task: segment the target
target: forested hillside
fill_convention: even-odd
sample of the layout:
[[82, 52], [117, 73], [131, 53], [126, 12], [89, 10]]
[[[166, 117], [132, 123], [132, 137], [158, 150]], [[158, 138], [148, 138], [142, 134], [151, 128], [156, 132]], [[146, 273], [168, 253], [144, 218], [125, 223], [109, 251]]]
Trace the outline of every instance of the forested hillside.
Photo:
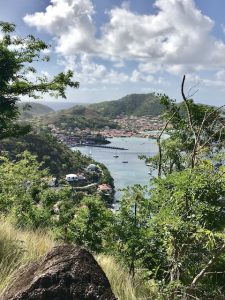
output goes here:
[[116, 128], [117, 126], [116, 124], [97, 110], [91, 107], [78, 105], [70, 109], [57, 112], [48, 116], [44, 117], [44, 122], [50, 123], [54, 123], [56, 125], [61, 127], [62, 128], [68, 128], [74, 129], [76, 128], [83, 129], [88, 127], [94, 129], [99, 129], [103, 128], [107, 126], [111, 128]]
[[144, 116], [149, 115], [156, 116], [162, 113], [163, 107], [160, 103], [160, 98], [153, 93], [148, 94], [131, 94], [124, 97], [118, 100], [111, 101], [107, 101], [95, 104], [89, 106], [94, 109], [103, 115], [113, 117], [123, 114], [127, 115]]
[[18, 105], [20, 112], [21, 115], [20, 116], [21, 119], [30, 119], [36, 116], [38, 116], [48, 114], [54, 112], [54, 110], [48, 106], [46, 105], [34, 102], [19, 102]]
[[80, 105], [76, 105], [72, 108], [59, 111], [43, 117], [43, 123], [53, 123], [57, 126], [64, 129], [68, 128], [73, 129], [77, 128], [82, 129], [86, 128], [97, 129], [101, 129], [107, 126], [110, 128], [117, 128], [118, 126], [113, 122], [113, 118], [123, 115], [145, 116], [149, 115], [152, 116], [156, 116], [161, 114], [163, 110], [163, 106], [160, 102], [160, 98], [153, 93], [151, 94], [134, 94], [128, 95], [118, 100], [111, 101], [107, 101], [84, 106]]
[[[49, 135], [45, 134], [38, 134], [30, 134], [26, 135], [19, 138], [12, 138], [1, 141], [0, 147], [0, 151], [7, 152], [8, 156], [12, 159], [16, 159], [17, 155], [27, 150], [32, 154], [37, 156], [37, 159], [40, 163], [43, 162], [43, 168], [49, 168], [50, 174], [56, 177], [62, 177], [64, 178], [66, 174], [79, 172], [85, 169], [89, 164], [95, 162], [90, 158], [83, 155], [78, 151], [72, 152], [67, 146], [62, 143], [57, 142], [55, 138]], [[113, 181], [108, 171], [103, 164], [101, 166], [105, 172], [104, 172], [107, 177], [107, 181], [113, 185]]]

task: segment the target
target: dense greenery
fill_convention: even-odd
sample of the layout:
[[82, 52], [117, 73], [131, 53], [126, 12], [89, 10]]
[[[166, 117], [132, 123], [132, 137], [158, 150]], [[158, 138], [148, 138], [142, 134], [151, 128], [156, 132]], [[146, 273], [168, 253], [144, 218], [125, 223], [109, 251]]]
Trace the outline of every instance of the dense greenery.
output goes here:
[[[134, 278], [138, 273], [155, 288], [156, 293], [153, 299], [224, 299], [225, 289], [225, 187], [224, 144], [225, 138], [224, 117], [219, 108], [195, 104], [184, 92], [185, 75], [181, 87], [183, 103], [178, 105], [166, 95], [146, 97], [143, 103], [154, 103], [160, 111], [165, 107], [165, 126], [157, 138], [158, 152], [155, 157], [145, 158], [156, 175], [152, 180], [150, 187], [135, 186], [126, 190], [121, 200], [119, 209], [113, 212], [107, 206], [107, 200], [96, 194], [97, 184], [114, 182], [104, 166], [100, 164], [97, 172], [87, 172], [88, 183], [88, 191], [71, 186], [65, 182], [57, 187], [50, 187], [48, 183], [52, 176], [64, 176], [66, 172], [82, 171], [92, 160], [83, 156], [78, 152], [74, 154], [64, 146], [48, 135], [28, 135], [24, 138], [4, 141], [1, 146], [2, 155], [0, 159], [0, 213], [21, 228], [44, 228], [50, 230], [56, 239], [83, 245], [94, 252], [106, 253], [114, 256], [128, 266], [130, 273]], [[58, 75], [51, 83], [41, 79], [35, 85], [25, 77], [27, 69], [24, 63], [32, 63], [34, 59], [39, 58], [40, 50], [46, 49], [46, 45], [30, 36], [24, 40], [9, 37], [15, 26], [1, 22], [4, 35], [0, 43], [0, 101], [1, 106], [0, 117], [0, 138], [21, 134], [27, 130], [16, 123], [18, 117], [17, 96], [22, 95], [36, 96], [36, 92], [54, 91], [63, 97], [66, 85], [77, 86], [71, 79], [72, 73]], [[141, 98], [136, 95], [124, 99], [116, 105], [112, 102], [86, 108], [81, 106], [72, 109], [71, 124], [75, 126], [78, 115], [91, 120], [95, 116], [97, 120], [101, 114], [113, 116], [123, 113], [140, 115], [147, 110], [144, 104], [140, 110]], [[21, 50], [12, 50], [11, 45], [25, 45]], [[18, 257], [18, 261], [23, 253], [18, 252]], [[38, 156], [31, 155], [27, 149]], [[65, 121], [65, 115], [60, 121]], [[168, 134], [166, 139], [164, 133]]]
[[33, 154], [37, 156], [37, 160], [43, 163], [43, 168], [48, 168], [51, 174], [56, 177], [65, 177], [66, 174], [80, 172], [85, 169], [88, 165], [93, 162], [91, 158], [83, 155], [78, 151], [72, 152], [67, 146], [63, 144], [58, 142], [55, 138], [47, 134], [29, 134], [19, 138], [14, 138], [3, 140], [0, 145], [0, 151], [7, 151], [10, 158], [15, 159], [17, 155], [27, 150]]
[[[36, 70], [34, 67], [34, 62], [47, 61], [50, 59], [42, 53], [49, 47], [44, 42], [31, 35], [24, 38], [18, 36], [14, 34], [15, 29], [15, 25], [5, 22], [0, 22], [0, 30], [2, 34], [0, 38], [0, 139], [12, 136], [17, 136], [29, 131], [29, 126], [23, 125], [16, 123], [19, 113], [19, 107], [16, 105], [20, 97], [25, 95], [30, 97], [37, 98], [46, 93], [56, 96], [65, 97], [65, 91], [67, 86], [74, 87], [78, 87], [79, 83], [72, 80], [73, 74], [70, 70], [66, 73], [60, 73], [50, 80], [45, 76], [37, 75], [35, 77]], [[33, 81], [28, 74], [33, 74], [35, 78]]]
[[[47, 169], [43, 169], [43, 164], [38, 162], [35, 156], [31, 155], [28, 151], [16, 156], [16, 160], [11, 160], [5, 156], [1, 156], [0, 175], [1, 179], [0, 186], [0, 215], [10, 218], [12, 222], [22, 227], [31, 228], [47, 228], [53, 232], [55, 237], [58, 239], [80, 243], [85, 243], [85, 239], [89, 245], [91, 236], [93, 236], [92, 247], [90, 245], [91, 250], [96, 250], [96, 244], [102, 245], [102, 238], [98, 241], [97, 237], [101, 235], [99, 229], [104, 231], [107, 227], [102, 225], [106, 222], [106, 215], [110, 214], [110, 210], [106, 207], [106, 203], [101, 197], [96, 195], [94, 198], [88, 197], [86, 192], [79, 192], [75, 190], [66, 182], [58, 187], [50, 187], [49, 182], [52, 178]], [[86, 231], [87, 237], [83, 233], [79, 234], [84, 226], [90, 227], [90, 230]], [[84, 219], [85, 211], [85, 207], [89, 208], [89, 213]], [[76, 231], [73, 230], [76, 226]]]
[[153, 116], [157, 116], [161, 114], [164, 108], [160, 101], [160, 99], [154, 92], [149, 94], [134, 94], [128, 95], [118, 100], [101, 102], [99, 103], [90, 105], [90, 107], [101, 113], [101, 114], [105, 116], [114, 117], [118, 116], [122, 114], [126, 115], [143, 116], [149, 115]]

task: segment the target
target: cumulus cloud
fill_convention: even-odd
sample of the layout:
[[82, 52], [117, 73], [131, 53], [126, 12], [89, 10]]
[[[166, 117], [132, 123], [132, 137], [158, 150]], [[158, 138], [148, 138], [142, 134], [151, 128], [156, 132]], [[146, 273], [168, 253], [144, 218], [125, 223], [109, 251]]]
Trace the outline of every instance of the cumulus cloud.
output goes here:
[[39, 12], [24, 17], [24, 21], [30, 26], [34, 26], [39, 30], [43, 30], [56, 37], [56, 51], [65, 57], [66, 61], [75, 69], [74, 55], [81, 56], [79, 63], [81, 74], [85, 74], [91, 82], [91, 75], [104, 81], [110, 80], [115, 81], [117, 77], [124, 82], [128, 80], [127, 75], [112, 69], [108, 71], [105, 66], [91, 62], [90, 56], [112, 60], [114, 67], [123, 67], [125, 61], [132, 60], [139, 62], [138, 69], [133, 72], [131, 81], [143, 80], [153, 82], [152, 75], [162, 70], [177, 75], [204, 70], [213, 70], [218, 71], [221, 67], [225, 67], [225, 45], [223, 41], [213, 37], [212, 30], [214, 23], [209, 17], [204, 15], [196, 6], [194, 0], [157, 0], [153, 3], [157, 11], [153, 14], [138, 14], [131, 11], [129, 5], [129, 1], [124, 1], [121, 7], [115, 7], [108, 12], [108, 20], [102, 27], [97, 37], [94, 19], [94, 7], [91, 0], [52, 0], [44, 12]]
[[84, 84], [95, 84], [99, 82], [107, 84], [118, 84], [130, 81], [130, 79], [128, 75], [122, 72], [118, 72], [111, 68], [107, 68], [104, 64], [97, 63], [92, 60], [90, 56], [85, 54], [82, 54], [78, 56], [68, 56], [60, 60], [59, 63], [64, 66], [66, 70], [70, 69], [74, 71], [76, 79], [80, 81]]
[[38, 30], [42, 30], [47, 32], [57, 37], [57, 51], [65, 55], [73, 54], [82, 50], [89, 52], [93, 52], [95, 48], [95, 28], [92, 20], [92, 16], [94, 13], [94, 9], [91, 0], [51, 0], [50, 5], [48, 5], [45, 12], [37, 12], [32, 15], [26, 15], [23, 20], [30, 26], [35, 26]]

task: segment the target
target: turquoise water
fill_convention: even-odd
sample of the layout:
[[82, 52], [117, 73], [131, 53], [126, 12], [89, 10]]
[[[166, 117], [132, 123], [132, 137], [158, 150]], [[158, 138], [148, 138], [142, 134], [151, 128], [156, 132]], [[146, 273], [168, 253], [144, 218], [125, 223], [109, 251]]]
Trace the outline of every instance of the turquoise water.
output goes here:
[[[108, 149], [92, 147], [81, 147], [71, 148], [74, 150], [80, 150], [83, 154], [87, 155], [91, 155], [93, 159], [102, 163], [106, 165], [110, 172], [114, 180], [116, 191], [115, 199], [119, 199], [120, 194], [119, 190], [124, 188], [135, 184], [148, 185], [149, 183], [150, 176], [148, 173], [149, 170], [144, 161], [139, 159], [138, 156], [142, 154], [149, 156], [153, 156], [157, 152], [157, 148], [156, 141], [152, 139], [141, 138], [133, 137], [127, 138], [114, 138], [110, 139], [111, 144], [108, 145], [111, 146], [127, 148], [129, 150], [122, 150], [116, 151], [112, 149]], [[119, 157], [117, 158], [113, 157], [116, 153]], [[128, 161], [128, 163], [122, 163], [122, 161]]]

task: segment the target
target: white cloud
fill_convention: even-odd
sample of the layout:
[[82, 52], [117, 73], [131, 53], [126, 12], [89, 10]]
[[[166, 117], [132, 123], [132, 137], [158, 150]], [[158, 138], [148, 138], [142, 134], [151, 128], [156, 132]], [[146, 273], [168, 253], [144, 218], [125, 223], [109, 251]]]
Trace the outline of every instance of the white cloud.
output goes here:
[[132, 73], [131, 78], [130, 76], [130, 81], [133, 82], [145, 82], [154, 84], [158, 85], [159, 84], [164, 84], [166, 83], [161, 77], [157, 78], [154, 76], [149, 74], [145, 74], [138, 71], [139, 70], [134, 70]]
[[207, 77], [203, 75], [193, 74], [187, 74], [186, 78], [187, 80], [187, 85], [189, 85], [191, 87], [195, 87], [192, 93], [194, 90], [198, 90], [202, 88], [202, 86], [208, 87], [213, 88], [211, 87], [222, 89], [220, 90], [225, 91], [225, 69], [222, 69], [218, 71]]
[[95, 48], [95, 28], [92, 21], [92, 16], [94, 13], [94, 9], [91, 0], [51, 0], [50, 5], [47, 7], [45, 12], [37, 12], [32, 15], [26, 15], [23, 20], [30, 26], [35, 26], [38, 30], [42, 30], [47, 32], [57, 37], [57, 51], [65, 55], [69, 55], [84, 50], [88, 52], [93, 52]]
[[133, 59], [147, 61], [153, 61], [156, 69], [163, 65], [169, 72], [178, 73], [186, 71], [221, 67], [221, 64], [225, 65], [225, 44], [221, 41], [217, 40], [211, 36], [211, 31], [214, 24], [212, 20], [208, 17], [203, 15], [196, 7], [192, 0], [157, 0], [154, 5], [159, 9], [158, 13], [150, 15], [139, 15], [123, 8], [116, 8], [110, 11], [110, 22], [105, 25], [101, 42], [104, 47], [105, 54], [126, 59]]
[[95, 84], [99, 82], [104, 83], [114, 84], [118, 84], [129, 81], [129, 76], [122, 72], [117, 72], [111, 68], [107, 69], [105, 65], [98, 63], [93, 62], [89, 55], [82, 54], [78, 56], [67, 56], [66, 59], [61, 59], [58, 63], [64, 66], [66, 70], [70, 69], [74, 71], [76, 79], [84, 84]]
[[[202, 13], [196, 6], [194, 0], [156, 0], [154, 5], [157, 9], [156, 13], [143, 15], [132, 12], [129, 7], [129, 1], [124, 1], [121, 7], [114, 7], [108, 14], [109, 21], [103, 25], [99, 36], [97, 38], [94, 20], [94, 7], [91, 0], [52, 0], [44, 13], [40, 12], [23, 17], [25, 21], [29, 26], [34, 26], [39, 30], [43, 30], [56, 37], [56, 51], [65, 57], [66, 65], [78, 70], [81, 78], [89, 82], [101, 81], [106, 82], [144, 81], [151, 82], [155, 80], [152, 74], [163, 70], [177, 75], [205, 70], [214, 70], [218, 71], [221, 67], [225, 67], [225, 44], [221, 41], [212, 36], [213, 21]], [[122, 68], [126, 60], [134, 60], [139, 62], [138, 70], [134, 70], [130, 78], [123, 72], [118, 72], [112, 69], [118, 67]], [[110, 69], [102, 64], [95, 64], [90, 57], [100, 57], [109, 60], [115, 65]], [[77, 55], [76, 62], [73, 55]]]

